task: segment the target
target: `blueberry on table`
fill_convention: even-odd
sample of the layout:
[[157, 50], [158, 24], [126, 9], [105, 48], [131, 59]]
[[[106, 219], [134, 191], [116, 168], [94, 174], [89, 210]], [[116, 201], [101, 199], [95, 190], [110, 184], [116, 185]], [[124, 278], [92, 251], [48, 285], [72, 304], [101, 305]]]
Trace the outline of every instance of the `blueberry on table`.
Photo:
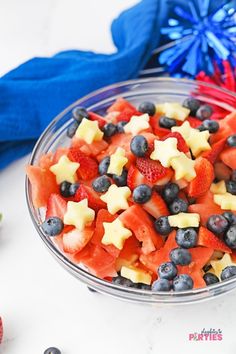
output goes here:
[[207, 222], [207, 228], [211, 231], [217, 235], [220, 235], [224, 233], [228, 228], [229, 224], [226, 218], [222, 215], [214, 215], [210, 216]]
[[78, 106], [76, 107], [75, 107], [72, 111], [73, 118], [80, 124], [83, 119], [84, 118], [89, 119], [89, 114], [85, 108]]
[[227, 138], [227, 142], [228, 146], [232, 147], [236, 147], [236, 134], [232, 135]]
[[77, 121], [75, 121], [71, 124], [70, 125], [67, 130], [67, 135], [69, 138], [73, 138], [73, 136], [74, 136], [79, 125]]
[[187, 250], [189, 249], [181, 248], [176, 248], [172, 250], [171, 249], [170, 255], [169, 255], [172, 262], [176, 265], [180, 265], [185, 266], [183, 265], [188, 265], [191, 263], [192, 259], [191, 253]]
[[104, 136], [106, 137], [110, 137], [116, 134], [117, 132], [117, 128], [115, 124], [111, 123], [107, 123], [103, 128]]
[[158, 268], [158, 274], [161, 279], [164, 279], [171, 280], [176, 277], [177, 273], [177, 269], [174, 263], [172, 262], [165, 262], [167, 263], [162, 263]]
[[138, 135], [134, 137], [133, 137], [130, 144], [130, 149], [133, 154], [138, 157], [144, 157], [148, 149], [148, 143], [146, 138], [142, 135]]
[[47, 236], [56, 236], [60, 234], [62, 232], [64, 225], [63, 221], [60, 218], [56, 217], [48, 217], [41, 225], [41, 226], [44, 232]]
[[159, 279], [153, 282], [152, 287], [152, 291], [156, 292], [161, 291], [170, 291], [172, 287], [172, 286], [171, 282], [167, 279], [162, 278], [164, 279]]
[[113, 174], [112, 177], [115, 183], [118, 187], [126, 186], [127, 184], [127, 177], [128, 173], [127, 169], [124, 168], [121, 175], [120, 176]]
[[236, 182], [231, 180], [225, 182], [226, 184], [226, 188], [228, 193], [230, 193], [234, 195], [236, 195]]
[[209, 119], [211, 116], [213, 112], [212, 107], [206, 104], [201, 106], [199, 106], [201, 107], [197, 110], [196, 115], [197, 118], [202, 121], [206, 119]]
[[142, 184], [138, 186], [133, 190], [132, 198], [133, 197], [134, 202], [138, 203], [139, 204], [143, 204], [149, 201], [151, 197], [152, 193], [152, 190], [148, 185]]
[[176, 120], [174, 119], [163, 116], [161, 116], [159, 120], [159, 126], [163, 128], [170, 129], [175, 126], [177, 125]]
[[203, 277], [204, 281], [205, 281], [206, 285], [211, 285], [219, 282], [219, 278], [214, 274], [209, 272], [207, 273], [205, 273]]
[[169, 206], [169, 211], [170, 209], [171, 214], [177, 214], [181, 212], [187, 212], [188, 208], [188, 203], [184, 200], [180, 198], [176, 198]]
[[44, 351], [44, 354], [61, 354], [61, 352], [58, 348], [54, 347], [51, 347], [47, 349]]
[[168, 235], [172, 230], [172, 229], [169, 223], [168, 218], [167, 216], [161, 216], [154, 222], [154, 226], [157, 232], [162, 235]]
[[185, 274], [181, 274], [177, 276], [176, 276], [173, 281], [173, 290], [177, 292], [182, 291], [191, 290], [193, 287], [193, 281], [191, 277], [189, 275]]
[[173, 183], [168, 183], [164, 188], [162, 192], [163, 199], [169, 204], [170, 203], [175, 199], [177, 198], [179, 191], [179, 186], [177, 184]]
[[139, 105], [138, 110], [139, 112], [146, 113], [151, 116], [155, 115], [156, 111], [156, 107], [155, 106], [152, 102], [144, 101], [146, 102], [143, 102]]
[[111, 183], [110, 178], [105, 175], [103, 175], [97, 178], [92, 182], [92, 186], [95, 191], [99, 193], [103, 193], [107, 191], [111, 185]]
[[128, 123], [125, 121], [121, 121], [117, 123], [116, 128], [118, 133], [124, 133], [124, 126]]
[[182, 107], [188, 108], [190, 111], [190, 115], [195, 116], [197, 111], [200, 107], [201, 106], [201, 102], [198, 100], [192, 97], [189, 97], [185, 99], [182, 105], [184, 106]]
[[203, 121], [202, 125], [205, 129], [209, 131], [209, 133], [216, 133], [219, 129], [219, 123], [217, 121], [213, 120], [210, 120], [208, 119]]
[[197, 242], [197, 235], [198, 237], [196, 230], [193, 228], [185, 228], [181, 229], [178, 229], [176, 233], [176, 241], [178, 245], [179, 246], [183, 248], [191, 248], [196, 246]]
[[222, 281], [225, 280], [229, 279], [236, 276], [236, 266], [228, 266], [222, 270], [221, 275], [221, 277], [220, 275]]
[[232, 249], [236, 249], [236, 225], [232, 225], [232, 227], [231, 225], [225, 234], [224, 237], [224, 241], [227, 245], [229, 247]]
[[106, 174], [110, 164], [110, 158], [109, 156], [105, 156], [107, 157], [103, 158], [99, 164], [98, 168], [99, 172], [100, 175], [104, 175]]
[[236, 215], [231, 212], [227, 211], [229, 212], [225, 212], [222, 214], [226, 219], [228, 221], [229, 225], [233, 225], [236, 224]]

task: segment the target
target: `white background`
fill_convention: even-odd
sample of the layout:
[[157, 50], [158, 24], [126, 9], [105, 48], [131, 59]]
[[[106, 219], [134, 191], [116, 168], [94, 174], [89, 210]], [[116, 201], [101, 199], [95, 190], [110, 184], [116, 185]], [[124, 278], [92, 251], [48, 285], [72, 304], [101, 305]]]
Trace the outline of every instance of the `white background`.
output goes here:
[[[33, 227], [27, 211], [24, 194], [24, 169], [27, 159], [25, 158], [6, 169], [0, 175], [0, 209], [4, 215], [4, 221], [0, 233], [0, 313], [4, 321], [4, 341], [0, 350], [0, 354], [42, 354], [46, 348], [53, 345], [59, 347], [63, 354], [111, 354], [191, 353], [232, 354], [236, 352], [235, 328], [236, 324], [236, 307], [235, 292], [206, 303], [176, 307], [148, 307], [126, 303], [98, 294], [90, 293], [87, 288], [61, 268], [46, 250]], [[0, 74], [3, 74], [23, 61], [35, 55], [49, 55], [66, 48], [92, 49], [97, 51], [112, 52], [113, 48], [109, 30], [110, 21], [123, 9], [136, 2], [135, 0], [0, 0]], [[204, 328], [220, 328], [223, 333], [223, 342], [188, 342], [188, 333], [200, 331]]]

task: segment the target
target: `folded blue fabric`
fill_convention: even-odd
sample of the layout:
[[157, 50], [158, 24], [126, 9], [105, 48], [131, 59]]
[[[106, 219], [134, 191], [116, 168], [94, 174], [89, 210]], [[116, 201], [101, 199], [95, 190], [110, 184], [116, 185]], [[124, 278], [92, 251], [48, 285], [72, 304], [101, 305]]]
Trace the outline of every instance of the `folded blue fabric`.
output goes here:
[[166, 0], [143, 0], [132, 8], [122, 13], [118, 18], [113, 21], [111, 29], [114, 43], [117, 49], [116, 53], [110, 55], [98, 54], [75, 50], [61, 52], [51, 58], [33, 58], [7, 74], [0, 79], [0, 170], [11, 162], [29, 152], [32, 148], [35, 141], [51, 120], [61, 111], [74, 101], [86, 94], [105, 85], [137, 77], [140, 70], [146, 63], [150, 56], [152, 51], [158, 44], [160, 37], [160, 25], [166, 14]]

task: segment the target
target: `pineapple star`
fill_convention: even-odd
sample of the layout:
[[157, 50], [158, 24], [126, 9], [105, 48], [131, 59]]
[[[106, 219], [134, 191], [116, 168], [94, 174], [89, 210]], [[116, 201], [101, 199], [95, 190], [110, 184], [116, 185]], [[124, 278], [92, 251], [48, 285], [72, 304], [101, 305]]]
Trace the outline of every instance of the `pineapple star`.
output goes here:
[[233, 262], [229, 254], [225, 253], [223, 257], [219, 260], [212, 260], [210, 263], [214, 271], [214, 274], [220, 279], [221, 274], [223, 269], [227, 267], [228, 266], [236, 266], [236, 263]]
[[62, 155], [57, 164], [51, 165], [50, 170], [56, 177], [57, 184], [59, 184], [65, 181], [72, 183], [76, 182], [77, 178], [76, 172], [80, 165], [79, 163], [73, 162], [65, 155]]
[[128, 161], [128, 160], [125, 156], [125, 150], [122, 148], [118, 147], [115, 153], [110, 156], [110, 162], [107, 173], [112, 174], [114, 174], [118, 176], [121, 176], [123, 169], [123, 168], [126, 164]]
[[126, 239], [128, 239], [132, 234], [132, 233], [129, 229], [125, 228], [122, 222], [118, 218], [111, 222], [112, 223], [104, 222], [103, 224], [105, 232], [104, 234], [101, 242], [106, 245], [112, 244], [116, 247], [121, 250], [123, 247]]
[[151, 160], [159, 160], [164, 167], [169, 167], [171, 164], [171, 160], [175, 157], [177, 157], [181, 155], [180, 151], [177, 148], [177, 139], [175, 138], [169, 138], [165, 140], [164, 141], [154, 140], [154, 150], [150, 156]]
[[196, 177], [196, 173], [194, 167], [195, 163], [192, 159], [188, 158], [185, 154], [181, 152], [180, 156], [176, 157], [171, 159], [171, 166], [175, 171], [175, 179], [178, 180], [182, 178], [183, 178], [189, 182]]
[[206, 151], [211, 149], [211, 147], [208, 141], [210, 134], [208, 130], [204, 131], [201, 132], [196, 129], [191, 129], [190, 135], [188, 139], [187, 140], [187, 144], [190, 148], [192, 152], [192, 153], [195, 157], [199, 155], [202, 151]]
[[171, 128], [172, 133], [173, 132], [177, 132], [180, 133], [182, 137], [186, 140], [189, 138], [190, 134], [190, 133], [192, 129], [188, 121], [186, 121], [180, 126], [175, 126]]
[[220, 209], [227, 210], [236, 211], [236, 196], [229, 193], [224, 193], [226, 194], [214, 194], [214, 202], [222, 208]]
[[95, 218], [95, 214], [94, 210], [88, 207], [88, 201], [87, 199], [83, 199], [83, 200], [79, 202], [75, 202], [69, 201], [67, 204], [67, 210], [64, 216], [64, 224], [69, 225], [74, 225], [78, 230], [83, 231], [86, 225], [91, 223], [94, 219]]
[[149, 122], [149, 116], [147, 113], [140, 116], [133, 116], [129, 122], [124, 127], [125, 134], [126, 133], [132, 133], [132, 135], [136, 135], [141, 131], [148, 129], [150, 127]]
[[112, 184], [109, 188], [107, 192], [100, 197], [100, 199], [106, 203], [107, 203], [107, 208], [109, 212], [113, 215], [120, 210], [126, 210], [129, 206], [127, 200], [130, 196], [131, 194], [131, 190], [127, 187], [119, 187], [114, 184]]
[[102, 140], [104, 133], [99, 129], [98, 122], [89, 120], [90, 119], [83, 118], [83, 119], [80, 124], [76, 131], [75, 135], [77, 139], [78, 138], [84, 140], [87, 144], [91, 144], [94, 141], [98, 141]]

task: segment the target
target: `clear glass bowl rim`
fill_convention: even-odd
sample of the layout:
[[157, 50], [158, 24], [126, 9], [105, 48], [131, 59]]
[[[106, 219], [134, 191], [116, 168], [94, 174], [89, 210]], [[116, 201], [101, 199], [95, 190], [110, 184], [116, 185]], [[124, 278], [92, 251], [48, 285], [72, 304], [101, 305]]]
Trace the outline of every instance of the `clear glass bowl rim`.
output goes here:
[[[88, 286], [100, 292], [130, 301], [153, 304], [158, 303], [165, 303], [169, 304], [186, 303], [208, 299], [226, 292], [232, 291], [236, 286], [236, 277], [226, 281], [217, 283], [204, 288], [200, 288], [179, 292], [155, 292], [147, 290], [128, 288], [105, 281], [93, 275], [75, 264], [65, 257], [42, 231], [35, 217], [35, 210], [30, 195], [30, 182], [26, 175], [25, 185], [26, 199], [29, 212], [34, 225], [39, 235], [46, 246], [59, 263], [67, 269], [73, 275], [78, 278]], [[208, 83], [186, 79], [162, 78], [149, 77], [149, 78], [130, 80], [120, 82], [98, 89], [74, 102], [56, 116], [46, 128], [38, 139], [30, 156], [29, 164], [34, 164], [36, 154], [41, 144], [48, 134], [53, 126], [63, 118], [74, 106], [81, 105], [83, 101], [90, 99], [102, 93], [111, 91], [120, 87], [128, 85], [140, 85], [152, 82], [157, 84], [163, 82], [167, 82], [171, 84], [181, 83], [188, 85], [200, 85], [207, 88], [212, 88], [228, 95], [236, 100], [236, 94], [230, 91]]]

